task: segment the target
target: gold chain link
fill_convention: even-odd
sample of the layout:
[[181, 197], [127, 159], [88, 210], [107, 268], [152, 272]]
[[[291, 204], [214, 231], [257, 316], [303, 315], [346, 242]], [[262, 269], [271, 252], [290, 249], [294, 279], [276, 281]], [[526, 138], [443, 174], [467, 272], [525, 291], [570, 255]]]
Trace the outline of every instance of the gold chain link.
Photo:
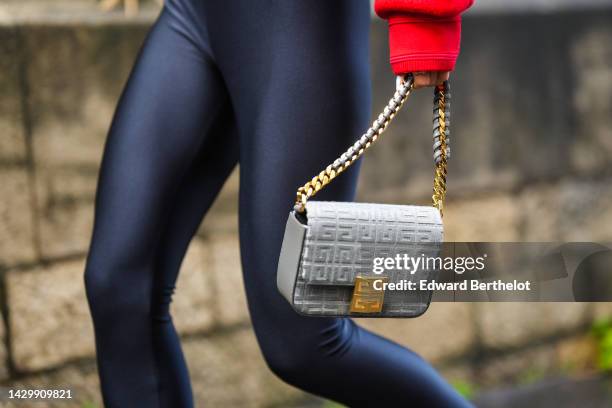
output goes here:
[[440, 150], [440, 160], [436, 163], [435, 168], [432, 199], [433, 205], [436, 208], [440, 211], [440, 215], [443, 216], [444, 203], [446, 195], [446, 186], [447, 166], [448, 152], [447, 139], [446, 96], [446, 84], [435, 87], [435, 92], [436, 94], [434, 100], [437, 100], [437, 113], [439, 116], [439, 138], [441, 143], [439, 148]]

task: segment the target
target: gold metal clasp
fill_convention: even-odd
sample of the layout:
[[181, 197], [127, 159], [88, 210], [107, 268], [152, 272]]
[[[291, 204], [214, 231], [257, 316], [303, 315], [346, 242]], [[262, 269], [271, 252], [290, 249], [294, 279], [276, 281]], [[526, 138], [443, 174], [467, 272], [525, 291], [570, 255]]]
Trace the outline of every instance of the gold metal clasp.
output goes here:
[[374, 288], [374, 282], [377, 281], [384, 283], [388, 281], [388, 277], [356, 277], [354, 289], [350, 307], [350, 313], [379, 313], [382, 311], [384, 299], [384, 291], [382, 287], [378, 290]]

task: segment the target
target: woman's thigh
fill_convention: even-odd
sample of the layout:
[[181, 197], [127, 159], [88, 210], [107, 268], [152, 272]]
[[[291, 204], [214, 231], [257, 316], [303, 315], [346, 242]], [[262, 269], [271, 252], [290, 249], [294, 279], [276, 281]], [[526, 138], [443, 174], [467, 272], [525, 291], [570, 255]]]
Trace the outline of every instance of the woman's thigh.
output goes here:
[[167, 312], [167, 303], [184, 251], [204, 212], [237, 160], [237, 151], [233, 125], [221, 126], [220, 121], [233, 121], [226, 91], [218, 72], [202, 50], [180, 30], [181, 23], [165, 10], [149, 34], [118, 105], [107, 140], [97, 189], [94, 231], [85, 274], [87, 293], [94, 321], [101, 384], [106, 406], [158, 406], [160, 400], [174, 399], [176, 406], [189, 406], [191, 397], [184, 364]]
[[[240, 232], [242, 260], [249, 306], [259, 340], [264, 350], [276, 348], [276, 341], [267, 344], [267, 340], [285, 333], [295, 341], [307, 343], [311, 334], [310, 346], [316, 348], [318, 332], [338, 325], [336, 319], [307, 319], [297, 315], [280, 295], [276, 287], [276, 268], [286, 220], [298, 187], [333, 161], [359, 137], [368, 124], [370, 112], [370, 84], [368, 59], [370, 12], [368, 1], [350, 0], [329, 2], [309, 1], [274, 2], [255, 2], [228, 0], [222, 8], [212, 1], [205, 4], [213, 53], [227, 85], [235, 111], [240, 140]], [[320, 199], [352, 200], [355, 193], [359, 162], [354, 167], [339, 177], [320, 195]]]
[[118, 104], [107, 139], [98, 184], [93, 242], [93, 252], [100, 246], [118, 262], [123, 260], [128, 264], [134, 259], [150, 259], [154, 256], [156, 247], [182, 181], [195, 160], [221, 110], [229, 102], [219, 74], [197, 47], [174, 28], [172, 18], [165, 11], [147, 37]]

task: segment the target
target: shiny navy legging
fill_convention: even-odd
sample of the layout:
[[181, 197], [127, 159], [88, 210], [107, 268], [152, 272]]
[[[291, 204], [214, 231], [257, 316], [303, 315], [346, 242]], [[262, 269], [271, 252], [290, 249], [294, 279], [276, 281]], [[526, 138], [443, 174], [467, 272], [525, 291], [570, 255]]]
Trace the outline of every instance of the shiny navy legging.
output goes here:
[[[369, 5], [367, 0], [318, 1], [310, 0], [169, 0], [148, 36], [119, 103], [106, 144], [97, 191], [94, 231], [85, 274], [86, 290], [94, 322], [98, 364], [105, 406], [125, 408], [192, 407], [193, 401], [186, 364], [168, 309], [181, 261], [198, 226], [233, 168], [240, 163], [239, 226], [242, 265], [249, 309], [258, 343], [269, 368], [285, 381], [307, 391], [352, 406], [391, 407], [459, 407], [468, 405], [423, 359], [408, 350], [361, 328], [349, 319], [303, 317], [294, 312], [277, 290], [275, 274], [285, 223], [297, 187], [338, 156], [368, 125], [370, 101], [368, 54]], [[321, 194], [320, 199], [350, 200], [354, 197], [359, 165], [355, 166]]]

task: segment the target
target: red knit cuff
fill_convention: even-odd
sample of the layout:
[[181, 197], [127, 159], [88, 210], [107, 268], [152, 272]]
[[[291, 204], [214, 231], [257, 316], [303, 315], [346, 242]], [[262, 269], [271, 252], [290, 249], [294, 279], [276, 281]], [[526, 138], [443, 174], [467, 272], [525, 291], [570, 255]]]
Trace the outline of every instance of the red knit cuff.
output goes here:
[[389, 32], [390, 60], [394, 74], [403, 74], [418, 71], [453, 71], [459, 53], [461, 24], [461, 16], [457, 16], [443, 19], [423, 16], [413, 16], [400, 15], [389, 17]]

